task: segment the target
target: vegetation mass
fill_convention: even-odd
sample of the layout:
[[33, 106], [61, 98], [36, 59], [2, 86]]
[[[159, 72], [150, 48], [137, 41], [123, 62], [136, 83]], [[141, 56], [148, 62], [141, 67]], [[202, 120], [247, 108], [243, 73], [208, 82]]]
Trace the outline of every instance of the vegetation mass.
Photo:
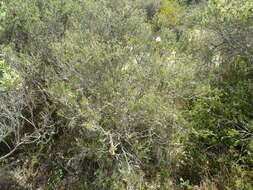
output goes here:
[[1, 0], [0, 6], [0, 189], [19, 189], [122, 190], [253, 190], [253, 31], [253, 0], [247, 0], [75, 0]]

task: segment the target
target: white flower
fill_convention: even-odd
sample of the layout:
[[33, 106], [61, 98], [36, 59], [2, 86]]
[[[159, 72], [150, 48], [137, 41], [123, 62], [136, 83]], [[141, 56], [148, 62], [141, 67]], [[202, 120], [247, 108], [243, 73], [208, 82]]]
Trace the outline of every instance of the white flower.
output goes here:
[[161, 42], [161, 37], [157, 36], [159, 37], [156, 37], [155, 41], [157, 42]]

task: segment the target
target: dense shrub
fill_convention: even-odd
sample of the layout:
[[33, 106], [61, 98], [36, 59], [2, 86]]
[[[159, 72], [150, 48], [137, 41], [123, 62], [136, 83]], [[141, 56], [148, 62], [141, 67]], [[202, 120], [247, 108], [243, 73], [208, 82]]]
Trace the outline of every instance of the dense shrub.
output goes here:
[[[247, 12], [251, 2], [245, 1], [248, 6], [240, 4], [235, 1], [221, 3], [222, 2], [210, 2], [205, 13], [204, 20], [204, 29], [212, 31], [214, 37], [211, 44], [211, 50], [209, 56], [209, 68], [210, 77], [205, 79], [210, 85], [204, 95], [198, 96], [192, 103], [188, 113], [185, 117], [189, 119], [192, 130], [189, 134], [186, 143], [186, 153], [183, 159], [186, 165], [186, 178], [190, 178], [192, 182], [198, 183], [206, 176], [216, 177], [220, 175], [221, 181], [217, 182], [222, 189], [229, 185], [231, 189], [245, 189], [252, 188], [249, 182], [252, 177], [250, 174], [250, 167], [252, 167], [252, 113], [252, 90], [251, 86], [252, 80], [251, 74], [252, 72], [251, 63], [251, 46], [250, 41], [252, 41], [251, 28], [252, 27], [248, 20], [252, 17]], [[234, 172], [236, 167], [243, 167], [246, 174], [244, 180], [239, 183], [241, 185], [236, 184], [229, 175]], [[224, 173], [221, 172], [225, 167], [227, 171]], [[235, 174], [239, 179], [241, 174]], [[193, 174], [198, 170], [198, 175]], [[217, 56], [219, 64], [217, 66]], [[226, 12], [223, 10], [231, 10]], [[216, 23], [219, 19], [219, 24]]]
[[[198, 189], [207, 189], [213, 185], [219, 189], [250, 188], [250, 169], [252, 162], [252, 93], [251, 89], [252, 77], [252, 58], [250, 1], [245, 1], [246, 5], [239, 4], [234, 1], [228, 3], [212, 2], [196, 4], [186, 1], [166, 0], [162, 1], [70, 0], [36, 1], [7, 0], [2, 2], [0, 18], [1, 22], [0, 34], [3, 56], [0, 66], [2, 72], [1, 85], [2, 90], [0, 111], [1, 119], [0, 123], [1, 135], [0, 153], [4, 161], [7, 156], [22, 157], [20, 165], [36, 189], [38, 180], [42, 179], [46, 189], [106, 189]], [[224, 12], [229, 6], [236, 7], [235, 11]]]

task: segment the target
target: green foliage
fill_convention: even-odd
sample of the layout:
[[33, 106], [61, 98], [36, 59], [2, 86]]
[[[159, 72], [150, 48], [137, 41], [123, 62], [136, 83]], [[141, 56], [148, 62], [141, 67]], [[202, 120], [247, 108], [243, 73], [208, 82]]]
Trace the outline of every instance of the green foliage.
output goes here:
[[182, 18], [185, 12], [185, 8], [179, 1], [175, 0], [164, 0], [162, 4], [161, 8], [154, 16], [152, 22], [155, 29], [155, 30], [159, 30], [162, 28], [173, 28], [178, 25], [182, 23]]
[[[216, 182], [223, 188], [229, 185], [231, 189], [247, 189], [250, 179], [250, 168], [252, 165], [252, 137], [253, 133], [251, 125], [252, 121], [252, 90], [251, 86], [252, 80], [252, 59], [248, 52], [251, 52], [251, 44], [249, 39], [252, 39], [251, 28], [252, 24], [248, 19], [252, 16], [248, 13], [243, 14], [239, 11], [247, 12], [248, 9], [236, 1], [213, 1], [208, 3], [208, 6], [202, 17], [204, 21], [202, 26], [212, 34], [212, 50], [207, 50], [207, 55], [211, 65], [206, 64], [210, 71], [202, 70], [210, 77], [205, 79], [208, 85], [204, 94], [198, 94], [191, 104], [189, 110], [185, 113], [185, 117], [189, 122], [191, 132], [188, 133], [187, 140], [184, 140], [185, 146], [185, 151], [182, 157], [183, 164], [182, 169], [185, 175], [184, 178], [189, 179], [193, 183], [199, 183], [206, 176], [215, 178], [217, 176], [223, 177], [224, 182]], [[243, 173], [246, 175], [243, 183], [248, 184], [239, 186], [231, 176], [240, 180]], [[222, 168], [227, 168], [226, 172], [222, 173]], [[243, 171], [238, 172], [240, 167], [244, 167]], [[251, 3], [244, 1], [249, 7]], [[216, 56], [215, 60], [209, 58]], [[201, 40], [208, 40], [208, 36], [207, 38]], [[194, 175], [197, 171], [198, 175]], [[219, 64], [217, 64], [217, 57]]]
[[252, 1], [246, 0], [241, 1], [241, 2], [233, 0], [230, 1], [226, 0], [222, 1], [216, 0], [212, 1], [211, 0], [208, 4], [207, 10], [204, 14], [206, 15], [203, 18], [205, 23], [217, 23], [217, 21], [220, 23], [232, 22], [237, 21], [245, 22], [245, 20], [251, 20], [252, 18], [252, 9], [253, 5]]
[[[0, 125], [4, 132], [10, 125], [12, 130], [0, 138], [9, 142], [0, 141], [0, 153], [4, 156], [7, 148], [16, 146], [25, 152], [32, 149], [35, 153], [27, 162], [38, 171], [50, 174], [44, 181], [48, 188], [91, 189], [97, 190], [120, 189], [154, 190], [159, 189], [197, 189], [207, 189], [213, 185], [219, 189], [242, 189], [251, 188], [252, 140], [252, 106], [252, 37], [250, 8], [253, 3], [245, 0], [245, 4], [240, 4], [235, 1], [216, 1], [191, 5], [190, 1], [168, 0], [164, 1], [68, 0], [23, 1], [19, 0], [5, 1], [1, 5], [1, 42], [5, 49], [4, 58], [0, 63], [0, 69], [4, 73], [0, 83], [8, 93], [2, 96], [0, 114], [2, 118]], [[28, 150], [20, 146], [32, 143], [34, 147], [25, 146]], [[34, 179], [38, 174], [32, 170]]]
[[1, 75], [0, 80], [0, 91], [3, 92], [11, 91], [20, 89], [21, 87], [22, 89], [23, 84], [22, 80], [18, 74], [14, 70], [7, 66], [4, 60], [3, 60], [1, 61], [0, 62], [0, 71]]

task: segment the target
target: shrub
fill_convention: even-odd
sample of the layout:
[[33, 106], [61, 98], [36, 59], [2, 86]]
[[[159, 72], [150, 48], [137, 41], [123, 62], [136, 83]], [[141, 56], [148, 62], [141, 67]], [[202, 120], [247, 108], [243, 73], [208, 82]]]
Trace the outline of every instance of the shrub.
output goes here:
[[[206, 54], [210, 57], [217, 55], [217, 51], [220, 57], [218, 66], [215, 66], [213, 59], [209, 59], [213, 66], [209, 67], [211, 71], [206, 72], [210, 74], [206, 81], [209, 87], [204, 95], [197, 96], [192, 103], [188, 112], [185, 117], [189, 120], [192, 131], [189, 133], [188, 138], [185, 142], [185, 153], [183, 160], [185, 167], [184, 173], [190, 181], [197, 184], [201, 181], [204, 176], [214, 177], [219, 176], [225, 176], [216, 182], [220, 187], [218, 188], [224, 188], [228, 186], [232, 189], [239, 188], [232, 179], [239, 177], [244, 171], [248, 176], [252, 161], [252, 153], [251, 149], [252, 139], [252, 130], [251, 126], [252, 118], [251, 114], [252, 112], [252, 91], [251, 84], [252, 80], [251, 73], [251, 56], [247, 53], [252, 51], [247, 39], [251, 39], [250, 31], [251, 25], [248, 20], [251, 16], [247, 12], [247, 8], [242, 5], [237, 4], [237, 1], [224, 2], [210, 2], [204, 17], [204, 29], [210, 30], [215, 37], [211, 54]], [[245, 170], [240, 174], [229, 175], [235, 170], [234, 166], [237, 164]], [[246, 185], [240, 188], [247, 189], [251, 177], [246, 177], [245, 182]], [[222, 168], [226, 168], [227, 172], [221, 174]], [[244, 14], [239, 14], [240, 10], [244, 10]], [[228, 8], [229, 12], [223, 12]], [[193, 175], [197, 171], [198, 175]], [[219, 24], [216, 23], [219, 19]]]

